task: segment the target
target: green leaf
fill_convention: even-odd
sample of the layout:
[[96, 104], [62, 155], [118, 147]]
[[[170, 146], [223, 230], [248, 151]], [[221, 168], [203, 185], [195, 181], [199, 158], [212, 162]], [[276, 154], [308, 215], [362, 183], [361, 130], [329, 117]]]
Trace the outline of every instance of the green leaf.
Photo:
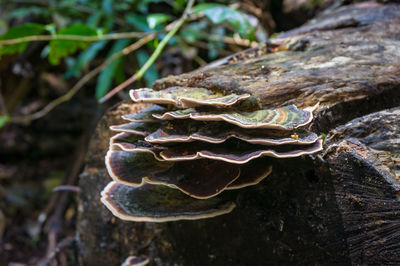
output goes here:
[[[153, 84], [159, 77], [158, 72], [154, 65], [154, 64], [144, 73], [144, 77], [146, 81], [146, 87], [151, 88]], [[146, 51], [140, 50], [136, 53], [136, 54], [140, 66], [144, 65], [149, 58], [149, 56]]]
[[1, 128], [5, 125], [10, 121], [10, 117], [7, 115], [0, 115], [0, 128]]
[[[122, 59], [121, 57], [112, 62], [112, 63], [108, 64], [106, 68], [103, 69], [98, 78], [96, 89], [96, 98], [99, 99], [103, 97], [106, 94], [110, 87], [115, 74], [115, 72], [118, 68], [118, 65]], [[108, 54], [107, 58], [109, 58], [114, 54], [118, 52], [124, 48], [129, 44], [129, 40], [125, 39], [123, 39], [115, 42], [112, 47]]]
[[143, 32], [149, 32], [150, 30], [150, 29], [147, 23], [146, 16], [140, 15], [134, 13], [130, 13], [125, 16], [125, 21], [130, 24], [136, 29]]
[[102, 9], [108, 14], [112, 14], [113, 12], [113, 1], [111, 0], [102, 0]]
[[173, 1], [173, 8], [175, 13], [177, 13], [184, 8], [184, 7], [186, 3], [186, 1], [184, 0], [177, 0]]
[[42, 16], [46, 17], [50, 16], [50, 10], [47, 8], [37, 7], [31, 6], [33, 7], [29, 7], [17, 8], [11, 12], [10, 13], [7, 18], [7, 20], [10, 20], [15, 18], [20, 19], [28, 15], [35, 16], [33, 17]]
[[254, 30], [246, 16], [241, 12], [224, 5], [218, 4], [206, 3], [208, 4], [200, 4], [194, 7], [193, 10], [194, 13], [202, 14], [208, 18], [212, 23], [217, 24], [224, 22], [227, 22], [234, 26], [237, 31], [239, 32], [242, 37], [247, 38], [251, 40], [254, 39]]
[[195, 22], [189, 24], [181, 30], [179, 32], [179, 36], [184, 39], [185, 39], [186, 42], [193, 43], [197, 41], [198, 40], [204, 39], [204, 36], [200, 32], [205, 30], [207, 26], [206, 23], [200, 22]]
[[114, 14], [113, 1], [111, 0], [102, 0], [102, 9], [105, 15], [103, 24], [105, 28], [111, 30], [113, 26], [114, 22]]
[[147, 22], [150, 28], [150, 29], [154, 29], [156, 26], [169, 21], [171, 20], [171, 17], [165, 14], [158, 13], [160, 14], [151, 14], [147, 16]]
[[119, 61], [114, 74], [114, 81], [118, 84], [120, 84], [126, 80], [126, 78], [124, 70], [124, 65], [125, 59], [123, 56]]
[[327, 135], [325, 133], [321, 132], [320, 133], [319, 137], [323, 140], [323, 143], [321, 144], [325, 145]]
[[199, 4], [193, 7], [192, 10], [195, 13], [202, 13], [203, 11], [217, 7], [226, 7], [225, 5], [213, 3], [205, 3], [203, 4]]
[[[219, 51], [224, 49], [225, 45], [225, 43], [220, 41], [208, 41], [208, 58], [211, 60], [215, 60], [219, 55]], [[211, 33], [214, 35], [221, 36], [225, 36], [226, 34], [226, 28], [222, 26], [216, 26], [211, 29]]]
[[51, 35], [56, 35], [56, 26], [54, 24], [50, 24], [45, 26], [46, 31], [50, 32]]
[[88, 17], [86, 23], [86, 25], [93, 28], [98, 26], [103, 16], [104, 15], [102, 10], [98, 10], [100, 11], [97, 11], [93, 14]]
[[[60, 63], [60, 59], [74, 53], [79, 49], [83, 49], [87, 48], [90, 43], [85, 41], [65, 40], [50, 40], [50, 46], [49, 59], [50, 63], [56, 65]], [[70, 35], [91, 36], [96, 36], [97, 32], [96, 30], [87, 26], [79, 24], [76, 24], [63, 29], [58, 32], [58, 35]]]
[[69, 78], [73, 76], [78, 78], [81, 74], [80, 72], [85, 65], [95, 58], [99, 51], [100, 51], [104, 48], [107, 43], [107, 41], [100, 41], [94, 43], [88, 48], [82, 52], [81, 53], [72, 65], [68, 67], [66, 74], [65, 73], [66, 78]]
[[166, 1], [164, 0], [140, 0], [142, 1], [138, 1], [138, 3], [137, 10], [141, 12], [142, 13], [148, 13], [148, 5], [151, 3], [158, 3]]
[[[10, 29], [4, 34], [0, 36], [0, 40], [16, 39], [29, 36], [38, 35], [45, 31], [45, 26], [40, 24], [28, 23], [27, 24], [21, 25]], [[23, 43], [16, 44], [10, 45], [0, 45], [0, 59], [3, 54], [7, 54], [22, 53], [27, 47], [29, 43], [30, 42], [25, 42]]]

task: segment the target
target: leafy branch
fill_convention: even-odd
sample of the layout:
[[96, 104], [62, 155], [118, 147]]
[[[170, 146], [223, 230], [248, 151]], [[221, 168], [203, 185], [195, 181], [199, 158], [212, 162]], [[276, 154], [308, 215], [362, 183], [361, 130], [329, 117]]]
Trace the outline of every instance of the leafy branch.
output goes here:
[[166, 45], [171, 38], [176, 34], [179, 29], [185, 22], [191, 10], [195, 0], [190, 0], [185, 9], [181, 18], [171, 25], [175, 25], [172, 28], [164, 38], [159, 44], [153, 53], [143, 66], [142, 66], [138, 72], [133, 75], [128, 79], [113, 89], [102, 98], [98, 102], [103, 103], [109, 99], [117, 93], [125, 88], [131, 84], [135, 81], [143, 77], [144, 73], [146, 72], [159, 56]]
[[[192, 23], [182, 31], [182, 38], [176, 37], [182, 43], [189, 41], [189, 45], [200, 44], [200, 39], [223, 43], [230, 45], [255, 47], [258, 43], [254, 41], [254, 31], [246, 17], [241, 12], [229, 7], [218, 4], [200, 4], [193, 7], [195, 0], [189, 0], [180, 18], [172, 22], [160, 31], [149, 31], [158, 24], [170, 20], [169, 16], [157, 14], [147, 16], [147, 26], [141, 26], [145, 32], [132, 32], [114, 33], [101, 35], [95, 29], [83, 24], [74, 24], [50, 35], [41, 35], [46, 29], [45, 25], [31, 23], [15, 27], [0, 37], [0, 55], [5, 54], [22, 53], [30, 42], [43, 41], [49, 41], [49, 50], [48, 55], [50, 63], [58, 64], [62, 58], [74, 53], [79, 49], [85, 50], [69, 69], [69, 75], [76, 75], [87, 61], [93, 59], [99, 50], [103, 48], [109, 40], [142, 38], [122, 50], [128, 41], [124, 40], [116, 41], [110, 51], [108, 59], [83, 76], [67, 93], [50, 102], [40, 110], [31, 114], [23, 116], [4, 116], [4, 122], [26, 123], [44, 116], [60, 104], [69, 100], [92, 79], [100, 73], [99, 80], [108, 82], [99, 82], [96, 88], [96, 97], [101, 98], [98, 102], [103, 103], [134, 82], [151, 73], [151, 68], [168, 43], [178, 32], [187, 20], [193, 21], [205, 17], [214, 24], [220, 24], [228, 21], [238, 32], [231, 37], [205, 33], [195, 28], [200, 24]], [[157, 37], [160, 32], [167, 32], [166, 36], [162, 39], [148, 59], [141, 57], [144, 63], [137, 72], [103, 96], [108, 89], [113, 78], [121, 80], [121, 75], [117, 78], [115, 73], [120, 73], [119, 67], [122, 57], [140, 48]], [[201, 58], [197, 58], [200, 65], [205, 63]], [[209, 49], [208, 43], [204, 43], [204, 49]], [[185, 38], [187, 32], [192, 39]], [[91, 42], [96, 42], [86, 50]], [[132, 20], [134, 25], [137, 20]]]
[[94, 36], [69, 35], [41, 35], [27, 36], [19, 38], [3, 40], [0, 40], [0, 45], [13, 45], [28, 42], [44, 41], [61, 40], [80, 41], [89, 42], [109, 40], [125, 39], [136, 38], [140, 38], [152, 33], [138, 32], [125, 32], [123, 33], [116, 33]]
[[138, 49], [144, 45], [148, 42], [152, 40], [157, 36], [154, 32], [148, 35], [113, 55], [100, 65], [85, 75], [65, 94], [47, 104], [43, 109], [32, 114], [26, 116], [18, 117], [12, 117], [10, 122], [19, 123], [27, 123], [33, 120], [39, 119], [44, 116], [60, 104], [69, 100], [88, 82], [98, 74], [109, 64], [120, 57], [125, 56], [134, 51]]
[[[146, 36], [136, 42], [116, 53], [109, 58], [100, 65], [85, 75], [65, 94], [47, 104], [44, 108], [32, 114], [24, 116], [11, 118], [11, 122], [18, 123], [26, 123], [40, 118], [44, 116], [60, 104], [69, 100], [86, 84], [106, 67], [115, 60], [132, 52], [138, 49], [150, 41], [154, 40], [158, 34], [155, 33], [146, 33]], [[169, 24], [166, 28], [172, 28], [169, 32], [157, 47], [155, 51], [142, 67], [139, 72], [114, 89], [99, 101], [104, 102], [121, 90], [136, 80], [142, 77], [147, 70], [152, 65], [168, 42], [176, 33], [186, 20], [194, 3], [194, 0], [190, 0], [181, 18]]]

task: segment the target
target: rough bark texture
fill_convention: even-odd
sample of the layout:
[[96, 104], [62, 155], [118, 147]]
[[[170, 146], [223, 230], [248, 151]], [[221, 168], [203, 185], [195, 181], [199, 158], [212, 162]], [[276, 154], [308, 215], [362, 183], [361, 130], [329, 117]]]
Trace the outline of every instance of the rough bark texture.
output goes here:
[[109, 111], [100, 122], [91, 142], [86, 167], [80, 181], [81, 195], [78, 239], [80, 244], [80, 258], [82, 265], [119, 265], [128, 255], [144, 255], [150, 257], [152, 265], [219, 265], [356, 264], [400, 264], [400, 184], [399, 180], [400, 128], [400, 17], [400, 5], [367, 2], [331, 10], [302, 27], [278, 36], [267, 46], [279, 51], [272, 53], [263, 48], [246, 52], [219, 62], [219, 66], [210, 66], [191, 73], [159, 80], [154, 87], [159, 89], [175, 85], [205, 87], [228, 91], [246, 91], [258, 97], [263, 108], [294, 104], [302, 108], [319, 104], [315, 112], [316, 117], [311, 127], [316, 133], [323, 132], [327, 134], [325, 149], [319, 154], [294, 159], [274, 160], [273, 173], [259, 185], [236, 191], [223, 192], [236, 201], [237, 206], [232, 213], [211, 219], [157, 224], [124, 222], [113, 217], [99, 201], [100, 192], [109, 180], [104, 165], [104, 156], [108, 148], [108, 139], [112, 134], [108, 129], [108, 125], [121, 123], [119, 116], [134, 107], [125, 103]]

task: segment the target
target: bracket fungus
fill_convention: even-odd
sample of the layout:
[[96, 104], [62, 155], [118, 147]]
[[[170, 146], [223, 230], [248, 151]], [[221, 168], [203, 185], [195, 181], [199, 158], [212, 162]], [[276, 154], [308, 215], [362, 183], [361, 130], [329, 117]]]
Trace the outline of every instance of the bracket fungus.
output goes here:
[[133, 101], [138, 102], [144, 102], [158, 104], [171, 104], [177, 107], [186, 108], [190, 107], [203, 106], [223, 106], [225, 107], [233, 105], [242, 100], [249, 98], [251, 96], [248, 94], [236, 95], [237, 94], [222, 95], [219, 93], [215, 93], [203, 88], [171, 87], [162, 91], [155, 91], [151, 89], [143, 88], [145, 89], [131, 90], [130, 95]]
[[[101, 200], [114, 215], [124, 220], [135, 221], [160, 222], [209, 218], [228, 213], [235, 207], [235, 203], [225, 197], [223, 191], [238, 189], [257, 184], [271, 173], [272, 167], [268, 157], [289, 158], [317, 152], [322, 149], [322, 141], [315, 133], [306, 131], [303, 127], [311, 122], [313, 117], [311, 110], [302, 110], [293, 105], [272, 109], [258, 109], [254, 103], [254, 97], [248, 94], [226, 94], [202, 88], [173, 87], [160, 91], [146, 89], [130, 90], [130, 96], [137, 105], [138, 112], [122, 116], [128, 123], [111, 126], [111, 130], [119, 132], [110, 139], [110, 147], [105, 159], [108, 172], [113, 180], [102, 192]], [[140, 108], [140, 103], [147, 104]]]
[[123, 266], [144, 266], [149, 264], [150, 260], [150, 259], [146, 257], [142, 257], [130, 256], [120, 265]]

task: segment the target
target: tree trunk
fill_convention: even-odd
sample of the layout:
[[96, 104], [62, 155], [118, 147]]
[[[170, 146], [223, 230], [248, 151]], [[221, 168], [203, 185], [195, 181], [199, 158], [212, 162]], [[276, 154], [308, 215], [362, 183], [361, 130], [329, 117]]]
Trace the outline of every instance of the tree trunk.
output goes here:
[[85, 169], [80, 178], [81, 195], [78, 225], [78, 237], [80, 248], [80, 261], [82, 265], [119, 265], [130, 255], [150, 257], [150, 265], [214, 265], [361, 264], [400, 264], [400, 158], [400, 51], [400, 5], [365, 2], [328, 11], [304, 26], [280, 35], [266, 46], [246, 51], [193, 72], [159, 80], [153, 87], [160, 89], [176, 85], [222, 89], [228, 92], [248, 92], [259, 98], [262, 107], [275, 107], [294, 104], [302, 108], [316, 105], [315, 118], [310, 127], [314, 132], [327, 134], [324, 150], [318, 154], [299, 158], [274, 160], [273, 173], [258, 185], [235, 191], [228, 191], [236, 201], [237, 206], [232, 213], [209, 219], [160, 223], [145, 223], [125, 222], [114, 217], [100, 202], [100, 192], [110, 180], [105, 168], [104, 159], [112, 134], [107, 127], [123, 122], [119, 117], [135, 107], [130, 103], [123, 103], [106, 113], [92, 138]]

